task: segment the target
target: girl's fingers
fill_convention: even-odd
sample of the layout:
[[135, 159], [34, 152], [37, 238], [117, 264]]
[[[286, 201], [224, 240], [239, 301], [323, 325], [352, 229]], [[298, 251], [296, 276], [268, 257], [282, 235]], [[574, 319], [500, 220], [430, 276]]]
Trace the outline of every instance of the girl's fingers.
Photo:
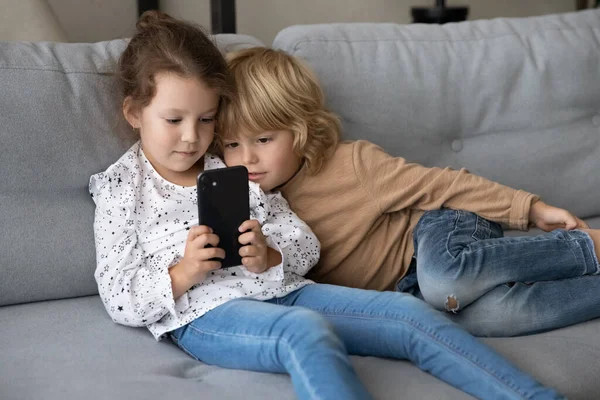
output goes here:
[[207, 234], [212, 233], [212, 229], [207, 226], [203, 225], [198, 225], [200, 226], [194, 226], [189, 230], [187, 241], [190, 242], [194, 241], [196, 238], [204, 234]]
[[200, 250], [199, 249], [198, 255], [200, 259], [205, 260], [209, 260], [215, 258], [224, 259], [225, 257], [225, 252], [223, 249], [215, 247], [212, 247], [208, 248], [204, 248]]
[[241, 224], [239, 228], [239, 232], [255, 231], [260, 231], [261, 227], [260, 223], [256, 220], [246, 220]]
[[262, 232], [261, 232], [252, 231], [241, 234], [238, 239], [239, 243], [243, 245], [247, 245], [251, 244], [259, 246], [264, 246], [266, 245], [266, 241]]
[[250, 271], [256, 273], [261, 273], [265, 271], [265, 264], [260, 257], [243, 257], [242, 260], [242, 264]]
[[219, 237], [215, 234], [211, 233], [203, 233], [202, 235], [198, 236], [192, 241], [194, 248], [201, 249], [207, 247], [207, 246], [212, 247], [216, 247], [220, 241]]
[[206, 266], [206, 270], [208, 271], [212, 271], [217, 270], [221, 268], [221, 262], [215, 261], [206, 261], [204, 265]]
[[242, 246], [239, 251], [239, 255], [243, 257], [256, 257], [261, 256], [263, 252], [259, 247], [255, 246]]

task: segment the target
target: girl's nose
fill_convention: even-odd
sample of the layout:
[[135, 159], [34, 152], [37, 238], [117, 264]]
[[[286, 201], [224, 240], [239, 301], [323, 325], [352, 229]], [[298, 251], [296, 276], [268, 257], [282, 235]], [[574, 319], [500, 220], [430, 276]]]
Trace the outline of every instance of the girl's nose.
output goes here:
[[183, 128], [181, 139], [181, 140], [185, 142], [191, 143], [195, 143], [198, 139], [199, 136], [197, 127], [195, 126], [187, 126]]
[[251, 164], [256, 162], [257, 161], [257, 157], [255, 152], [251, 149], [247, 147], [244, 150], [243, 156], [243, 160], [245, 164]]

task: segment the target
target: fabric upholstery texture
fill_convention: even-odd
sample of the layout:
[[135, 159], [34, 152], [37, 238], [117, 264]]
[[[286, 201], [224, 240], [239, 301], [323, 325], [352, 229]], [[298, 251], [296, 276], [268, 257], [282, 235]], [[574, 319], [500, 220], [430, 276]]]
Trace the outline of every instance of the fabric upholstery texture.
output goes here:
[[316, 72], [324, 88], [328, 105], [341, 116], [346, 138], [366, 138], [384, 147], [388, 152], [428, 166], [466, 167], [473, 172], [512, 187], [524, 189], [542, 196], [552, 204], [570, 209], [583, 217], [600, 215], [600, 185], [591, 185], [598, 170], [600, 155], [600, 79], [600, 9], [581, 12], [520, 19], [498, 19], [446, 25], [348, 24], [330, 24], [287, 27], [276, 36], [273, 45], [305, 60]]
[[[166, 398], [239, 399], [291, 399], [295, 397], [287, 376], [221, 369], [196, 362], [168, 341], [156, 342], [147, 330], [120, 326], [112, 323], [98, 297], [94, 280], [93, 203], [86, 190], [89, 177], [114, 162], [130, 145], [129, 130], [122, 121], [113, 71], [125, 40], [90, 44], [0, 43], [0, 229], [4, 234], [0, 244], [0, 399], [162, 399]], [[322, 80], [329, 106], [342, 117], [346, 137], [373, 140], [391, 153], [428, 165], [466, 166], [474, 172], [509, 185], [537, 193], [550, 203], [568, 208], [600, 228], [599, 142], [600, 110], [600, 11], [592, 11], [523, 19], [502, 19], [438, 26], [378, 24], [338, 24], [288, 27], [277, 36], [273, 45], [305, 59]], [[570, 399], [594, 399], [600, 392], [600, 321], [596, 321], [529, 337], [484, 340], [541, 381], [558, 389]], [[359, 374], [376, 399], [464, 399], [468, 397], [406, 362], [363, 357], [352, 357]], [[242, 35], [219, 35], [216, 40], [224, 51], [261, 44], [257, 39]]]

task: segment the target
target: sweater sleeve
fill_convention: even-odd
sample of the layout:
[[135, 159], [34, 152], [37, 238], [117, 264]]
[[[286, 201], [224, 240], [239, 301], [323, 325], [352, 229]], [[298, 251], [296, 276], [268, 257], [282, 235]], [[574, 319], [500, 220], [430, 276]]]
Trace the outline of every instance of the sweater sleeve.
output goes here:
[[184, 307], [188, 295], [180, 296], [177, 306], [173, 296], [168, 267], [176, 261], [145, 253], [141, 247], [136, 230], [137, 221], [135, 217], [136, 187], [136, 174], [119, 164], [115, 164], [105, 172], [92, 176], [90, 180], [89, 190], [96, 204], [94, 227], [97, 265], [95, 275], [101, 299], [114, 322], [131, 326], [146, 326], [159, 320], [169, 312], [177, 319], [176, 308]]
[[279, 250], [282, 255], [282, 265], [284, 271], [291, 272], [301, 276], [305, 275], [318, 262], [320, 254], [320, 243], [315, 235], [305, 222], [300, 219], [290, 208], [287, 202], [279, 192], [268, 195], [270, 206], [270, 216], [262, 227], [262, 231], [267, 238], [271, 247]]
[[505, 224], [514, 229], [527, 230], [529, 222], [529, 210], [533, 201], [540, 198], [524, 191], [511, 188], [470, 173], [465, 169], [455, 170], [448, 168], [428, 168], [385, 153], [380, 147], [365, 141], [356, 141], [353, 147], [353, 164], [358, 180], [382, 213], [393, 212], [408, 208], [422, 210], [430, 210], [439, 209], [443, 207], [473, 212], [489, 220]]

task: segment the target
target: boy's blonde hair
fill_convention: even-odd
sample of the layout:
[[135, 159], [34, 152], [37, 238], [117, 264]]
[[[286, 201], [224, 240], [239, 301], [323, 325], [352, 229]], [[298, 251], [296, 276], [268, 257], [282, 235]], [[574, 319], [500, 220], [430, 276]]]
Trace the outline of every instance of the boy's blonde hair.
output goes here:
[[232, 99], [223, 99], [219, 112], [217, 125], [216, 150], [222, 153], [224, 139], [235, 139], [243, 129], [254, 135], [267, 131], [280, 130], [290, 130], [294, 136], [294, 152], [304, 160], [304, 166], [310, 174], [318, 173], [324, 162], [335, 149], [339, 141], [340, 133], [340, 123], [337, 116], [325, 108], [323, 93], [313, 72], [298, 59], [281, 51], [258, 47], [238, 51], [227, 55], [228, 68], [236, 94]]

